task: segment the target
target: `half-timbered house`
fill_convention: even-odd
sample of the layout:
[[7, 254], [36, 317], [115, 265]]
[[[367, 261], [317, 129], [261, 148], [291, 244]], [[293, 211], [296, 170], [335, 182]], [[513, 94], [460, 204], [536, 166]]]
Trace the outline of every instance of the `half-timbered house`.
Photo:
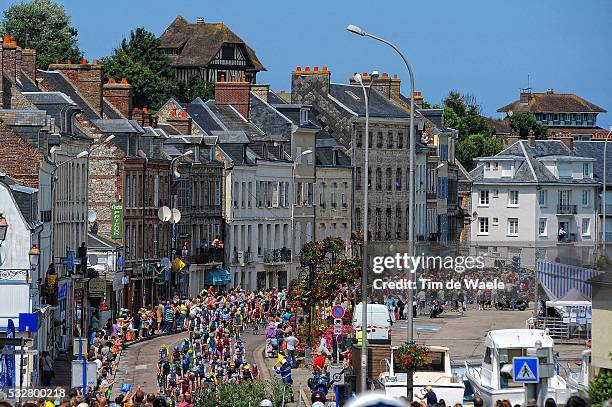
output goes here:
[[187, 80], [194, 76], [199, 76], [205, 80], [213, 82], [220, 81], [222, 76], [226, 78], [236, 77], [240, 81], [246, 80], [255, 84], [257, 72], [266, 70], [252, 49], [223, 23], [205, 23], [202, 18], [198, 18], [196, 23], [189, 23], [183, 16], [178, 16], [164, 32], [160, 38], [160, 47], [163, 53], [171, 57], [171, 65], [175, 72], [176, 78], [180, 80]]

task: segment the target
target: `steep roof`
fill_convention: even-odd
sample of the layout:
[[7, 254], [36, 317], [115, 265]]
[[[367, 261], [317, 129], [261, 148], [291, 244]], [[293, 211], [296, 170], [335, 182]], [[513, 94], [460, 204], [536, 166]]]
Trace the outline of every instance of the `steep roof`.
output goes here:
[[482, 117], [485, 121], [493, 130], [495, 135], [507, 135], [511, 134], [512, 130], [508, 119], [496, 119], [488, 117]]
[[[357, 85], [339, 84], [334, 83], [330, 85], [330, 95], [343, 106], [359, 116], [365, 116], [365, 104], [363, 98], [363, 92], [361, 86]], [[377, 92], [369, 92], [369, 113], [370, 117], [396, 118], [405, 119], [409, 118], [409, 114], [394, 103], [384, 97]]]
[[247, 71], [266, 71], [265, 67], [261, 63], [253, 50], [238, 36], [222, 23], [206, 23], [202, 22], [190, 23], [182, 16], [177, 16], [160, 37], [160, 48], [177, 48], [181, 50], [179, 55], [171, 57], [173, 66], [208, 66], [224, 44], [236, 44], [242, 46], [248, 60]]
[[473, 170], [469, 174], [475, 183], [486, 184], [538, 183], [583, 184], [593, 184], [597, 183], [597, 179], [559, 179], [550, 172], [542, 161], [546, 158], [552, 159], [583, 160], [591, 157], [579, 154], [576, 148], [569, 150], [565, 144], [559, 140], [535, 140], [534, 146], [529, 146], [528, 142], [524, 140], [519, 140], [495, 156], [489, 158], [509, 158], [520, 161], [516, 170], [513, 178], [484, 178], [484, 164], [480, 164]]
[[544, 93], [530, 93], [529, 103], [522, 103], [519, 99], [497, 110], [499, 112], [534, 112], [590, 112], [601, 113], [606, 112], [606, 110], [586, 100], [581, 97], [571, 93], [565, 94], [548, 92]]

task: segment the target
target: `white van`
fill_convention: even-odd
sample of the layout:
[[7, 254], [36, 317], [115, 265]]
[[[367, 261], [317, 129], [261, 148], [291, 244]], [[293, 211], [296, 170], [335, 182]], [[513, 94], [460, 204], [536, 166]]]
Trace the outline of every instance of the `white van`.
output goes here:
[[[382, 304], [367, 304], [367, 308], [368, 312], [367, 317], [367, 338], [369, 344], [391, 344], [391, 330], [392, 320], [386, 305]], [[353, 326], [357, 333], [361, 331], [362, 319], [362, 303], [359, 303], [355, 308], [353, 319]]]

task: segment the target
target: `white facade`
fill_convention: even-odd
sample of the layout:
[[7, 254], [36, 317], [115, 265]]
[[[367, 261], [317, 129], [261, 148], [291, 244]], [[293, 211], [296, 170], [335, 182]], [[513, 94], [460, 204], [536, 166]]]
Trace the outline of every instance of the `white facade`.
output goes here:
[[[543, 157], [530, 161], [519, 155], [481, 158], [482, 176], [472, 184], [472, 208], [471, 243], [476, 253], [490, 258], [489, 265], [495, 259], [509, 259], [520, 254], [522, 267], [533, 267], [536, 257], [552, 260], [573, 256], [589, 257], [596, 245], [597, 216], [596, 201], [597, 183], [593, 179], [593, 160], [588, 158], [555, 156]], [[542, 164], [556, 180], [529, 182], [521, 174], [517, 174], [518, 169], [535, 174], [534, 166]]]
[[[293, 163], [286, 161], [270, 161], [258, 160], [256, 165], [238, 165], [226, 171], [225, 186], [226, 251], [230, 258], [229, 264], [235, 286], [251, 290], [262, 287], [274, 287], [285, 286], [294, 275], [295, 265], [291, 263], [292, 232], [292, 211], [291, 204], [294, 198], [292, 184]], [[280, 255], [281, 251], [289, 253], [288, 257]]]

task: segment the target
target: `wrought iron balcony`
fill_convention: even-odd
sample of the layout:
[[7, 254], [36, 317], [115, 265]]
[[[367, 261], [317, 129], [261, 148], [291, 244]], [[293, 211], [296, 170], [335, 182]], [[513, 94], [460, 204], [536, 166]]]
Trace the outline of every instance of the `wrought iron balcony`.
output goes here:
[[199, 253], [190, 257], [190, 262], [193, 264], [204, 264], [219, 263], [223, 263], [224, 257], [224, 250], [220, 248], [213, 247], [206, 249], [200, 249]]
[[557, 214], [564, 215], [573, 215], [577, 213], [577, 205], [560, 204], [558, 205], [557, 206]]
[[283, 248], [281, 249], [264, 249], [264, 264], [275, 264], [290, 263], [292, 259], [291, 258], [291, 250], [287, 248]]

